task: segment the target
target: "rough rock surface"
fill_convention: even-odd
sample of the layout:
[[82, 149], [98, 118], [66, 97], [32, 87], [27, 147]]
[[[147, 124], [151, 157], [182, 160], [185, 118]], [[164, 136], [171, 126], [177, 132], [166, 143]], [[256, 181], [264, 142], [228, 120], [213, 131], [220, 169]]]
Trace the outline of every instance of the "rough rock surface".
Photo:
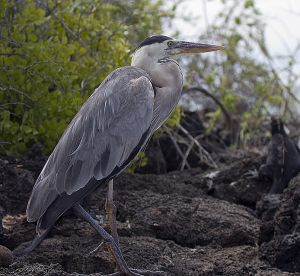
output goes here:
[[3, 230], [2, 221], [4, 214], [4, 210], [0, 205], [0, 237], [3, 236]]
[[13, 260], [13, 256], [12, 253], [7, 247], [0, 245], [0, 267], [7, 267], [12, 264]]
[[260, 238], [261, 245], [260, 250], [261, 258], [268, 261], [271, 265], [287, 271], [300, 271], [300, 174], [293, 179], [280, 197], [281, 198], [278, 204], [266, 218], [262, 220], [262, 224]]
[[[115, 200], [118, 210], [117, 216], [120, 241], [124, 256], [130, 267], [163, 271], [166, 275], [295, 275], [292, 273], [284, 272], [278, 268], [291, 272], [299, 271], [297, 266], [285, 267], [280, 264], [264, 257], [262, 249], [257, 246], [262, 222], [256, 215], [254, 210], [256, 202], [270, 188], [270, 183], [261, 183], [253, 173], [260, 167], [259, 159], [255, 157], [241, 160], [210, 174], [200, 172], [196, 169], [159, 175], [138, 175], [122, 174], [115, 182]], [[57, 224], [43, 243], [31, 254], [15, 258], [13, 264], [7, 268], [0, 268], [0, 275], [83, 275], [102, 275], [114, 272], [114, 264], [104, 247], [91, 254], [92, 250], [99, 245], [101, 239], [89, 225], [69, 212]], [[25, 213], [26, 204], [36, 177], [43, 165], [42, 161], [2, 160], [0, 162], [0, 205], [3, 204], [4, 216], [4, 235], [0, 237], [1, 244], [16, 252], [25, 248], [34, 236], [34, 225], [26, 222]], [[87, 209], [99, 222], [103, 224], [106, 187], [100, 187], [96, 192], [84, 200], [83, 204]], [[279, 231], [283, 227], [273, 226]]]

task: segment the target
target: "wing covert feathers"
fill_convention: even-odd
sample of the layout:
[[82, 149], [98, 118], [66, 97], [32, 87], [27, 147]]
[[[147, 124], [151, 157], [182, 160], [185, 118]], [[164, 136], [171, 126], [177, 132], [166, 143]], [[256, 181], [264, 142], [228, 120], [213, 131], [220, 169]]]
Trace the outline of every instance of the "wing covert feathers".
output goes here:
[[144, 133], [149, 129], [153, 115], [154, 93], [150, 79], [146, 72], [136, 67], [122, 67], [112, 72], [93, 93], [79, 111], [68, 126], [48, 160], [36, 182], [27, 206], [27, 218], [30, 222], [38, 220], [57, 197], [63, 193], [70, 195], [84, 187], [92, 177], [100, 180], [111, 174], [116, 167], [120, 167], [129, 157], [131, 153], [140, 143]]

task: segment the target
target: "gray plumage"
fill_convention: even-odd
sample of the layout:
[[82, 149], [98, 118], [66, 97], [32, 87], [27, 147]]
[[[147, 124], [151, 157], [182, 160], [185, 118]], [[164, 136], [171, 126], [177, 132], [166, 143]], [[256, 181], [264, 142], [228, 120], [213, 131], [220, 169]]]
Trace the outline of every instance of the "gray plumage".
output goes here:
[[36, 182], [27, 206], [27, 218], [29, 222], [37, 221], [37, 232], [40, 236], [44, 230], [49, 230], [60, 216], [100, 185], [107, 182], [126, 168], [147, 142], [155, 130], [159, 128], [172, 112], [180, 99], [183, 81], [182, 74], [178, 63], [170, 57], [186, 53], [203, 52], [221, 50], [221, 46], [182, 42], [163, 36], [153, 36], [143, 41], [137, 49], [133, 57], [131, 66], [119, 68], [111, 73], [93, 93], [79, 111], [67, 128], [44, 167]]
[[66, 130], [47, 162], [36, 182], [27, 209], [27, 217], [29, 221], [36, 221], [41, 217], [49, 206], [60, 194], [65, 193], [69, 195], [84, 187], [87, 182], [93, 177], [98, 180], [105, 178], [117, 167], [121, 167], [128, 158], [133, 149], [138, 145], [143, 135], [151, 126], [154, 104], [154, 91], [148, 74], [139, 68], [131, 67], [125, 67], [116, 70], [109, 75], [90, 97], [74, 118]]

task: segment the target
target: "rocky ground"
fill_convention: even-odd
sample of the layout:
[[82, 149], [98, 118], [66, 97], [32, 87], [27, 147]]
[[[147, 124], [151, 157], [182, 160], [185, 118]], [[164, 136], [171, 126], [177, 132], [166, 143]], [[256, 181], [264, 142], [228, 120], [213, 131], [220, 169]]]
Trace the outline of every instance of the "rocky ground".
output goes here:
[[[300, 176], [295, 177], [281, 195], [273, 196], [265, 195], [272, 184], [257, 177], [257, 171], [264, 160], [259, 156], [251, 155], [239, 159], [216, 170], [202, 172], [198, 168], [160, 175], [121, 174], [115, 182], [115, 200], [118, 210], [117, 216], [120, 241], [124, 256], [130, 267], [164, 271], [164, 275], [294, 275], [300, 270], [300, 206]], [[4, 258], [8, 255], [0, 251], [0, 275], [104, 275], [114, 272], [114, 264], [104, 247], [93, 253], [89, 253], [102, 241], [95, 231], [86, 223], [70, 212], [58, 222], [47, 239], [33, 252], [26, 256], [14, 257], [12, 265], [6, 267]], [[4, 157], [0, 159], [0, 219], [3, 218], [3, 229], [0, 227], [0, 244], [15, 252], [22, 250], [35, 235], [34, 225], [26, 222], [25, 214], [26, 204], [35, 180], [46, 159], [32, 160], [20, 160]], [[100, 187], [97, 191], [86, 199], [83, 204], [101, 224], [104, 219], [104, 206], [107, 187]]]

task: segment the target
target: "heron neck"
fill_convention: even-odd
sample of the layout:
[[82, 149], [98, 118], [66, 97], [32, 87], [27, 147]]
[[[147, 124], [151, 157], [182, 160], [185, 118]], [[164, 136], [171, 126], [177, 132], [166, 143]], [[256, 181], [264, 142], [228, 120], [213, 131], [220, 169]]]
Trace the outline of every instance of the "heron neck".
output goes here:
[[152, 124], [152, 129], [154, 130], [158, 129], [169, 116], [174, 109], [178, 103], [181, 96], [182, 89], [183, 83], [183, 78], [182, 73], [178, 64], [176, 61], [168, 58], [158, 59], [158, 57], [149, 56], [144, 54], [143, 55], [138, 52], [133, 58], [131, 65], [142, 69], [148, 74], [150, 78], [156, 93], [155, 97], [154, 108], [154, 116]]
[[139, 67], [140, 68], [147, 72], [151, 79], [153, 86], [161, 88], [164, 87], [182, 86], [182, 74], [179, 66], [177, 62], [167, 57], [163, 58], [157, 55], [150, 54], [142, 48], [135, 53], [132, 59], [131, 66]]
[[154, 106], [154, 113], [156, 117], [153, 122], [153, 129], [156, 130], [162, 125], [172, 112], [178, 103], [180, 99], [182, 90], [183, 80], [182, 73], [179, 66], [176, 61], [170, 60], [166, 60], [159, 63], [154, 66], [152, 70], [145, 70], [149, 74], [154, 87], [156, 91], [155, 101]]

